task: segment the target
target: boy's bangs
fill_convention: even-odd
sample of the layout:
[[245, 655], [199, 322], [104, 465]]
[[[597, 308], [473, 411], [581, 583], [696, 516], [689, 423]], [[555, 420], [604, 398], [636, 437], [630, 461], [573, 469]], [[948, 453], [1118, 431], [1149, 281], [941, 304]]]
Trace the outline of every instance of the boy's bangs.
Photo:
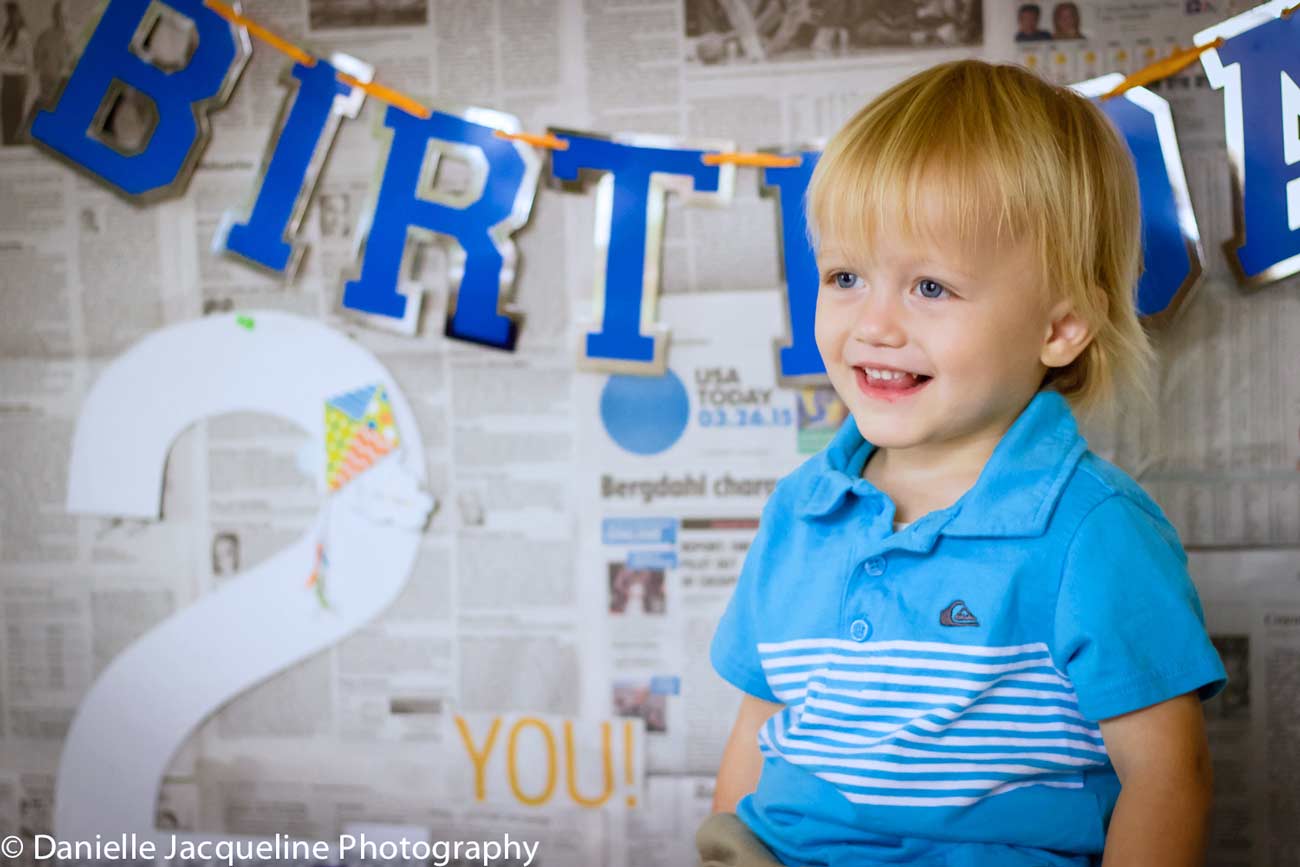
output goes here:
[[1017, 201], [1015, 179], [1002, 177], [997, 165], [966, 152], [915, 154], [885, 147], [876, 152], [893, 155], [860, 159], [842, 152], [810, 190], [807, 210], [810, 239], [815, 247], [820, 239], [850, 249], [873, 248], [883, 234], [900, 234], [910, 241], [941, 249], [970, 251], [1017, 240], [1024, 235], [1027, 214], [1023, 201]]
[[[987, 166], [955, 165], [939, 158], [922, 167], [884, 160], [851, 162], [827, 173], [821, 194], [809, 200], [809, 232], [814, 245], [823, 239], [851, 249], [876, 247], [882, 237], [893, 235], [951, 249], [955, 243], [968, 250], [981, 244], [1010, 242], [1023, 234], [1023, 207], [1017, 207], [1008, 186], [985, 178]], [[1022, 220], [1012, 220], [1016, 213], [1022, 214]]]
[[1052, 197], [1061, 193], [1049, 189], [1053, 154], [1045, 152], [1043, 142], [1051, 140], [1050, 126], [1032, 110], [1033, 104], [1016, 84], [1016, 73], [985, 75], [969, 62], [955, 62], [899, 83], [864, 108], [830, 141], [815, 171], [807, 202], [810, 237], [874, 244], [883, 229], [919, 241], [970, 250], [1031, 238], [1044, 248]]

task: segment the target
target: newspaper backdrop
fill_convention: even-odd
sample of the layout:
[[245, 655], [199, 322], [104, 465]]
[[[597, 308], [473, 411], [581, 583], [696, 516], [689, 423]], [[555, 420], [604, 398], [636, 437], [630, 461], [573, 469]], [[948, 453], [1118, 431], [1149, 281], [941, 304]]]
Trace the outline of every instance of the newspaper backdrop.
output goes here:
[[[330, 838], [359, 825], [412, 828], [438, 840], [513, 834], [541, 841], [537, 863], [646, 866], [690, 863], [691, 835], [710, 805], [712, 779], [739, 696], [711, 672], [704, 652], [771, 484], [822, 444], [840, 409], [829, 393], [776, 388], [770, 346], [782, 327], [779, 225], [753, 169], [738, 170], [734, 201], [725, 209], [686, 208], [668, 197], [663, 248], [663, 320], [672, 322], [678, 416], [637, 440], [601, 402], [626, 397], [626, 381], [572, 368], [578, 322], [591, 310], [593, 203], [588, 196], [539, 195], [523, 232], [515, 297], [527, 323], [512, 354], [445, 339], [447, 252], [437, 244], [420, 248], [421, 323], [414, 337], [382, 332], [337, 317], [338, 284], [380, 154], [378, 103], [343, 124], [303, 231], [311, 247], [291, 285], [211, 253], [210, 244], [236, 192], [251, 189], [282, 97], [283, 57], [255, 50], [184, 197], [139, 209], [38, 152], [5, 124], [0, 161], [0, 409], [5, 487], [0, 542], [0, 835], [49, 833], [59, 756], [77, 705], [107, 664], [147, 631], [303, 536], [320, 508], [320, 493], [296, 460], [306, 434], [291, 424], [245, 413], [220, 416], [186, 429], [172, 448], [162, 487], [162, 520], [76, 517], [64, 510], [74, 424], [84, 396], [105, 366], [146, 333], [206, 314], [273, 308], [317, 319], [352, 336], [381, 362], [407, 397], [423, 438], [429, 488], [440, 500], [400, 597], [371, 624], [223, 705], [171, 759], [157, 802], [158, 829]], [[535, 131], [547, 126], [765, 143], [791, 151], [828, 135], [873, 94], [930, 64], [965, 56], [1030, 63], [1061, 84], [1140, 67], [1249, 4], [1171, 0], [1079, 2], [1079, 38], [1017, 41], [1014, 2], [866, 4], [851, 21], [800, 19], [820, 3], [774, 4], [783, 14], [739, 32], [710, 0], [387, 0], [248, 0], [248, 15], [324, 53], [342, 50], [375, 64], [377, 78], [414, 96], [497, 107]], [[1178, 526], [1232, 683], [1208, 708], [1218, 791], [1211, 865], [1300, 864], [1300, 381], [1300, 281], [1293, 277], [1253, 294], [1238, 289], [1222, 255], [1209, 254], [1198, 290], [1155, 335], [1161, 362], [1157, 412], [1129, 412], [1087, 431], [1092, 447], [1136, 475]], [[620, 775], [610, 806], [521, 803], [501, 776], [474, 799], [475, 766], [455, 719], [461, 717], [478, 749], [494, 721], [542, 743], [540, 724], [562, 740], [563, 720], [637, 719], [644, 725], [644, 784], [637, 799]], [[1171, 102], [1193, 205], [1208, 249], [1234, 232], [1221, 95], [1196, 64], [1152, 88]], [[5, 54], [3, 86], [29, 102], [53, 51], [48, 0], [19, 0], [31, 55]], [[735, 411], [760, 421], [734, 439], [713, 429]], [[70, 30], [94, 14], [94, 0], [63, 0]], [[531, 798], [545, 782], [517, 780]], [[599, 773], [578, 790], [599, 794]], [[125, 113], [123, 136], [143, 123]]]

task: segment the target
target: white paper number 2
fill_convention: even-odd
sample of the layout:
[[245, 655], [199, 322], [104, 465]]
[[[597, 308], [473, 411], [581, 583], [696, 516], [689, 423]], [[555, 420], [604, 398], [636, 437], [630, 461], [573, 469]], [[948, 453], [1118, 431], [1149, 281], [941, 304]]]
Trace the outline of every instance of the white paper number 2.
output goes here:
[[[244, 311], [181, 323], [152, 333], [112, 363], [95, 384], [81, 409], [69, 472], [68, 508], [70, 512], [158, 518], [166, 456], [178, 433], [199, 420], [228, 412], [258, 412], [289, 420], [307, 431], [319, 448], [320, 490], [324, 492], [324, 405], [328, 398], [371, 383], [386, 387], [401, 440], [399, 449], [331, 495], [330, 518], [261, 564], [242, 573], [152, 629], [110, 662], [82, 700], [64, 743], [55, 792], [55, 834], [62, 840], [88, 840], [134, 832], [142, 839], [160, 839], [153, 821], [161, 778], [173, 756], [202, 720], [240, 692], [337, 642], [372, 619], [398, 596], [413, 567], [422, 527], [434, 500], [422, 491], [426, 476], [423, 447], [411, 408], [386, 369], [367, 350], [320, 322], [274, 311]], [[322, 524], [327, 535], [330, 611], [324, 611], [304, 583], [314, 564], [317, 535]]]

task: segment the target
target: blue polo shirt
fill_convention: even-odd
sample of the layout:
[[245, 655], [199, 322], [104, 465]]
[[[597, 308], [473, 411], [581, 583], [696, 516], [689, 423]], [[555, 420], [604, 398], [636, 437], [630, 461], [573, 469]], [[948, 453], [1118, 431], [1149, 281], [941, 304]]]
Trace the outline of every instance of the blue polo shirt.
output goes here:
[[740, 801], [736, 812], [785, 864], [841, 867], [886, 864], [1019, 867], [1096, 864], [1120, 786], [1096, 722], [1195, 690], [1204, 701], [1224, 688], [1226, 673], [1204, 627], [1203, 612], [1176, 533], [1157, 506], [1127, 474], [1088, 451], [1066, 401], [1055, 391], [1040, 391], [1003, 436], [974, 486], [949, 508], [930, 513], [894, 532], [894, 502], [860, 475], [873, 448], [849, 416], [829, 445], [781, 480], [763, 509], [760, 525], [710, 648], [719, 675], [749, 694], [785, 705], [759, 731], [763, 767], [757, 790]]

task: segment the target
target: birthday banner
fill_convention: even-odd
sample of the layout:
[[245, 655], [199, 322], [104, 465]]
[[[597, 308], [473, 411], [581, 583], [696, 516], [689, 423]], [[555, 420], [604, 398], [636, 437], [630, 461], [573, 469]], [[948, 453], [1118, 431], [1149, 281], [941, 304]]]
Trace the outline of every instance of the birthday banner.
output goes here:
[[[297, 233], [342, 122], [355, 118], [368, 96], [388, 103], [383, 120], [388, 141], [370, 211], [361, 218], [352, 268], [340, 277], [342, 308], [371, 325], [414, 335], [422, 296], [404, 285], [416, 243], [439, 237], [452, 240], [445, 336], [508, 351], [516, 346], [522, 317], [511, 302], [520, 257], [512, 238], [528, 221], [545, 164], [551, 186], [582, 195], [593, 186], [596, 216], [593, 317], [584, 327], [577, 365], [583, 369], [658, 376], [667, 369], [668, 325], [657, 320], [665, 205], [669, 193], [689, 204], [727, 205], [732, 199], [738, 166], [758, 168], [762, 187], [774, 196], [781, 235], [788, 333], [774, 342], [777, 382], [788, 387], [825, 380], [812, 332], [818, 279], [801, 203], [819, 154], [812, 148], [788, 155], [737, 152], [734, 142], [553, 129], [537, 134], [524, 133], [517, 118], [494, 109], [429, 107], [375, 82], [373, 66], [343, 53], [316, 58], [217, 0], [110, 0], [61, 86], [29, 115], [32, 142], [134, 202], [148, 203], [182, 194], [212, 135], [210, 116], [228, 101], [249, 58], [253, 37], [290, 56], [285, 101], [266, 147], [250, 209], [229, 213], [213, 239], [214, 250], [291, 281], [306, 249]], [[1144, 267], [1137, 295], [1139, 313], [1152, 320], [1170, 315], [1202, 274], [1205, 258], [1167, 100], [1142, 86], [1200, 59], [1212, 86], [1222, 91], [1235, 234], [1222, 244], [1227, 261], [1241, 286], [1258, 288], [1300, 272], [1300, 19], [1291, 0], [1274, 0], [1195, 34], [1195, 46], [1130, 76], [1109, 74], [1071, 85], [1098, 105], [1124, 136], [1137, 166], [1143, 214]], [[108, 127], [131, 102], [145, 107], [153, 125], [126, 149]], [[152, 38], [165, 18], [190, 35], [184, 63], [163, 63]], [[440, 159], [468, 164], [471, 176], [465, 187], [449, 191], [436, 184]]]

